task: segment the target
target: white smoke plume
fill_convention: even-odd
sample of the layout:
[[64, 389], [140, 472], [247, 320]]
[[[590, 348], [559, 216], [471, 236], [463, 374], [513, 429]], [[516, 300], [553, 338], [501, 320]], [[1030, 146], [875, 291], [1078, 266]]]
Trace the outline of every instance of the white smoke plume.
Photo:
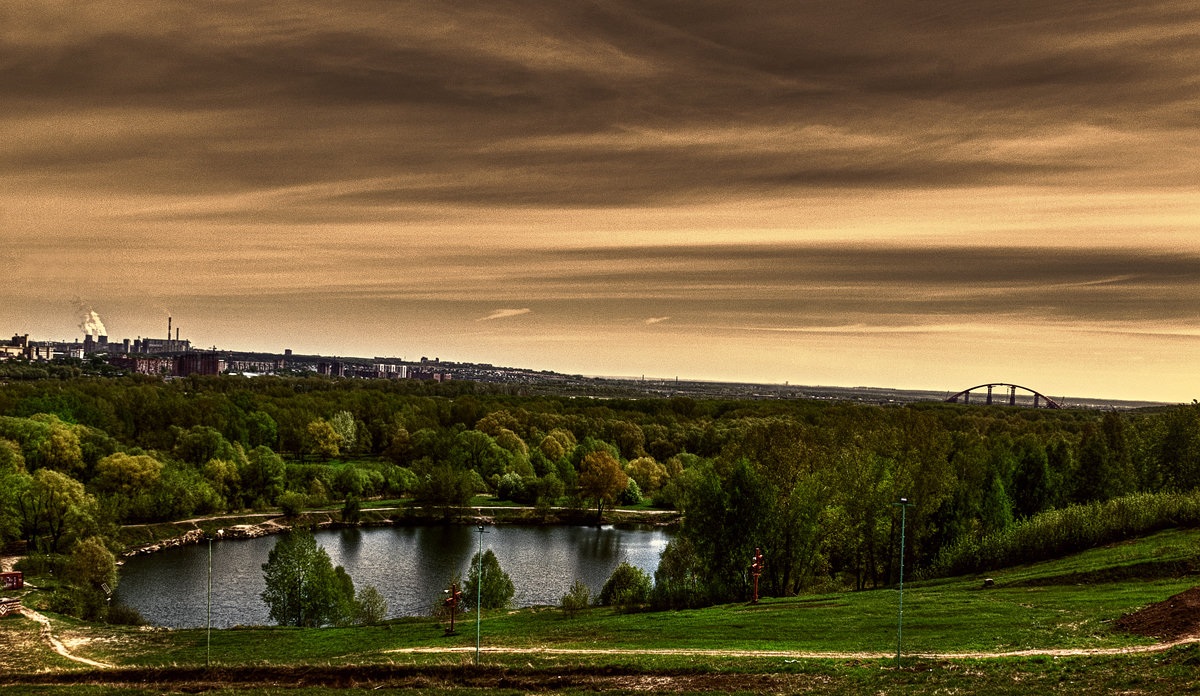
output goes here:
[[94, 336], [107, 335], [107, 331], [98, 314], [89, 308], [81, 317], [79, 328], [87, 335]]

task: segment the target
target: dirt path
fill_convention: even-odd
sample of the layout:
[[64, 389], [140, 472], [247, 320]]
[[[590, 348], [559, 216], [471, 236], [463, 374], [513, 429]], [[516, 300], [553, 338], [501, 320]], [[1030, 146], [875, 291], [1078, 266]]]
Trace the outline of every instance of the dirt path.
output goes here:
[[113, 665], [74, 655], [53, 635], [51, 623], [47, 617], [32, 609], [23, 606], [21, 612], [24, 616], [41, 624], [40, 635], [56, 653], [68, 659], [98, 668], [112, 668]]
[[[481, 653], [506, 654], [514, 653], [554, 655], [650, 655], [716, 657], [774, 657], [792, 659], [874, 659], [894, 657], [894, 652], [819, 652], [772, 650], [673, 649], [628, 649], [525, 647], [481, 647]], [[1163, 651], [1184, 644], [1200, 643], [1200, 636], [1193, 636], [1173, 641], [1148, 645], [1113, 648], [1035, 649], [1006, 652], [938, 653], [909, 653], [908, 657], [919, 657], [931, 659], [991, 659], [1009, 657], [1048, 656], [1092, 656], [1146, 653]], [[389, 653], [424, 654], [474, 652], [474, 646], [443, 648], [401, 648], [383, 651]]]

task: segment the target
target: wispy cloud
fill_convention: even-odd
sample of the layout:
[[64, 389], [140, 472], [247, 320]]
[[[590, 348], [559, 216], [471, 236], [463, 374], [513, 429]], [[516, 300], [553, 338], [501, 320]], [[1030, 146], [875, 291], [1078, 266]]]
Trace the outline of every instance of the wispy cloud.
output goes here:
[[533, 311], [529, 308], [521, 308], [519, 309], [498, 309], [492, 312], [490, 315], [477, 319], [477, 321], [486, 321], [513, 317], [531, 313]]
[[[671, 323], [604, 368], [630, 374], [655, 354], [666, 372], [680, 360], [733, 362], [756, 370], [755, 352], [794, 366], [805, 356], [780, 347], [801, 345], [856, 382], [864, 364], [859, 326], [884, 338], [888, 357], [922, 370], [930, 349], [1001, 320], [1022, 322], [1009, 353], [1042, 358], [1048, 333], [1023, 327], [1073, 326], [1060, 346], [1063, 370], [1077, 370], [1082, 351], [1129, 354], [1105, 335], [1076, 342], [1081, 327], [1118, 325], [1182, 335], [1200, 323], [1200, 240], [1196, 236], [1197, 86], [1200, 82], [1200, 8], [1194, 0], [1088, 3], [899, 0], [761, 4], [751, 13], [732, 0], [685, 4], [657, 0], [343, 3], [335, 13], [318, 0], [240, 4], [101, 0], [0, 5], [0, 155], [0, 267], [13, 269], [0, 319], [46, 315], [52, 293], [79, 293], [102, 304], [114, 327], [132, 323], [111, 308], [115, 296], [149, 314], [154, 303], [182, 312], [257, 300], [243, 317], [254, 328], [296, 312], [280, 342], [312, 331], [297, 295], [335, 315], [354, 315], [340, 339], [401, 304], [425, 321], [424, 341], [461, 329], [488, 362], [486, 347], [478, 323], [535, 313], [510, 340], [519, 359], [571, 332]], [[732, 331], [734, 362], [710, 347], [719, 326], [756, 328]], [[1174, 347], [1145, 363], [1195, 364], [1195, 349]], [[118, 276], [80, 273], [101, 251], [123, 270]], [[599, 361], [620, 347], [562, 351], [573, 360]], [[953, 360], [974, 365], [988, 356], [972, 347]], [[1161, 382], [1200, 385], [1190, 368]], [[924, 326], [955, 328], [919, 344]], [[378, 341], [397, 340], [390, 323]]]

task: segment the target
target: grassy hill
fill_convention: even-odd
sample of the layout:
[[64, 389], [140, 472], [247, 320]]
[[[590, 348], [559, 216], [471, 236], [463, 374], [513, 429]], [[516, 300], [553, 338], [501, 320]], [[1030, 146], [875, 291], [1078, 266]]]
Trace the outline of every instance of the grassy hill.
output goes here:
[[[1125, 634], [1114, 626], [1116, 618], [1200, 584], [1200, 529], [1166, 531], [1053, 560], [992, 572], [993, 587], [984, 588], [983, 576], [906, 583], [904, 595], [904, 667], [895, 670], [897, 593], [895, 589], [766, 599], [756, 606], [734, 604], [688, 611], [618, 613], [598, 607], [572, 617], [550, 607], [486, 613], [482, 618], [482, 668], [474, 669], [474, 617], [470, 615], [457, 636], [443, 636], [443, 625], [431, 618], [399, 619], [380, 626], [324, 629], [248, 628], [212, 631], [211, 654], [216, 671], [207, 672], [205, 630], [149, 630], [86, 624], [52, 614], [55, 632], [76, 654], [116, 665], [118, 669], [94, 674], [103, 683], [116, 677], [174, 688], [197, 688], [197, 684], [260, 689], [257, 674], [335, 684], [351, 673], [375, 686], [426, 687], [439, 694], [450, 687], [503, 689], [504, 678], [518, 691], [551, 689], [555, 674], [573, 691], [644, 688], [637, 680], [658, 674], [663, 690], [756, 690], [752, 676], [770, 691], [817, 687], [819, 693], [857, 693], [858, 688], [908, 694], [958, 688], [980, 693], [1043, 693], [1070, 685], [1074, 693], [1184, 693], [1200, 660], [1200, 647], [1194, 644], [1151, 653], [1072, 655], [1070, 651], [1116, 651], [1154, 645], [1154, 638]], [[38, 642], [36, 625], [24, 618], [0, 619], [0, 647], [11, 656], [3, 672], [76, 671]], [[0, 677], [0, 682], [28, 683], [61, 677]]]

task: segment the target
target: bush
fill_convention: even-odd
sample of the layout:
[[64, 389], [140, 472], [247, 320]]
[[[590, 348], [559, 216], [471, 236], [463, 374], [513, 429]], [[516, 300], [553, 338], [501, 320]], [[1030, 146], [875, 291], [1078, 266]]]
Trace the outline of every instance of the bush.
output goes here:
[[106, 601], [104, 594], [97, 589], [74, 587], [63, 587], [54, 591], [50, 597], [49, 606], [51, 611], [89, 621], [98, 621], [104, 617]]
[[106, 613], [106, 622], [110, 624], [134, 626], [143, 626], [148, 623], [143, 616], [135, 609], [122, 604], [111, 604]]
[[628, 608], [647, 603], [649, 599], [651, 588], [651, 578], [646, 572], [623, 561], [614, 571], [602, 589], [599, 598], [599, 604], [603, 606], [613, 606], [623, 608]]
[[36, 576], [40, 577], [53, 576], [61, 581], [64, 577], [64, 572], [67, 562], [67, 557], [60, 554], [46, 554], [38, 552], [30, 552], [29, 555], [17, 562], [14, 567], [15, 570], [21, 571], [30, 577]]
[[292, 518], [296, 517], [305, 506], [307, 499], [305, 495], [295, 492], [287, 492], [279, 496], [276, 501], [285, 516]]
[[358, 618], [360, 623], [367, 624], [374, 624], [378, 623], [386, 618], [387, 610], [387, 603], [375, 586], [367, 585], [358, 590], [355, 600], [359, 614]]
[[576, 579], [568, 592], [561, 597], [561, 607], [565, 613], [573, 617], [579, 612], [587, 609], [590, 603], [590, 589], [581, 581]]
[[617, 497], [617, 503], [625, 505], [635, 505], [641, 502], [642, 498], [641, 490], [635, 479], [629, 478], [627, 486]]
[[77, 587], [92, 589], [99, 589], [103, 584], [107, 584], [110, 592], [117, 587], [118, 574], [114, 555], [108, 549], [100, 537], [91, 537], [77, 543], [73, 549], [63, 570], [63, 579]]
[[925, 575], [935, 577], [968, 574], [1053, 558], [1160, 530], [1179, 526], [1192, 527], [1200, 525], [1200, 490], [1189, 493], [1144, 493], [1046, 511], [1017, 522], [1002, 530], [983, 535], [965, 535], [943, 549]]

